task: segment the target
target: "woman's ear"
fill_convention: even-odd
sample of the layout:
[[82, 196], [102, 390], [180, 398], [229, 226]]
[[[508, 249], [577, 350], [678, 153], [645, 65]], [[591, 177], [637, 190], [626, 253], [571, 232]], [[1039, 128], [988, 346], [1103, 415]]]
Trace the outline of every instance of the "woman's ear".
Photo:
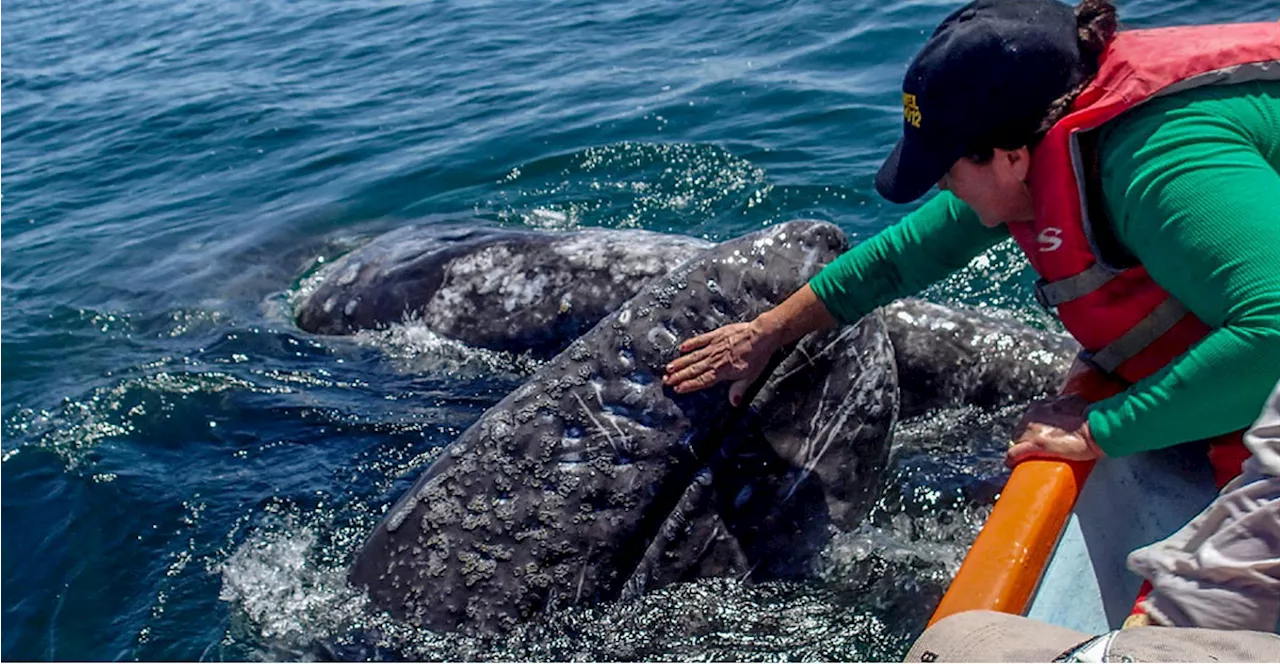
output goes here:
[[1031, 161], [1031, 155], [1028, 147], [1024, 146], [1013, 150], [1006, 150], [996, 149], [997, 157], [1004, 161], [1013, 177], [1017, 180], [1025, 182], [1029, 172]]

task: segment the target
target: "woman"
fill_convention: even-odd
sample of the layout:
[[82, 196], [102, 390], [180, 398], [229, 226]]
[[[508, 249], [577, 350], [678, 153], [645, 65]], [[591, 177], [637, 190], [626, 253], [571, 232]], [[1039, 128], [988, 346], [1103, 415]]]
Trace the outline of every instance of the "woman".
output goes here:
[[882, 304], [926, 287], [1012, 234], [1042, 278], [1036, 290], [1086, 350], [1081, 360], [1130, 384], [1122, 394], [1090, 405], [1077, 397], [1058, 397], [1031, 405], [1005, 461], [1011, 465], [1028, 458], [1090, 459], [1173, 445], [1242, 429], [1252, 421], [1280, 374], [1280, 70], [1280, 23], [1116, 32], [1115, 8], [1103, 0], [1086, 0], [1074, 10], [1051, 0], [979, 0], [959, 9], [942, 23], [910, 65], [904, 80], [904, 135], [879, 172], [875, 187], [888, 200], [904, 204], [923, 196], [935, 183], [942, 192], [900, 222], [843, 255], [782, 304], [751, 322], [726, 326], [684, 342], [681, 356], [668, 366], [665, 382], [681, 394], [731, 380], [730, 399], [736, 404], [776, 350], [815, 329], [855, 321]]

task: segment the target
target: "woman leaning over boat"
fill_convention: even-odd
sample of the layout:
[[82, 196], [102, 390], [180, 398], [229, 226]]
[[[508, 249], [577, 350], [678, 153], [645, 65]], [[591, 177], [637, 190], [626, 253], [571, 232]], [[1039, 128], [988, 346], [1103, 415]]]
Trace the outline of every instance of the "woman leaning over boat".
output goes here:
[[846, 253], [779, 306], [748, 323], [730, 325], [686, 341], [664, 380], [680, 393], [731, 380], [730, 399], [737, 402], [777, 349], [818, 328], [852, 322], [893, 299], [918, 292], [1012, 234], [1039, 275], [1037, 294], [1085, 349], [1080, 362], [1128, 383], [1124, 393], [1093, 404], [1069, 396], [1030, 405], [1007, 463], [1035, 457], [1088, 459], [1174, 445], [1244, 429], [1257, 414], [1280, 373], [1280, 24], [1241, 24], [1116, 32], [1115, 8], [1106, 1], [1086, 0], [1075, 9], [1051, 0], [978, 0], [957, 10], [942, 23], [909, 66], [903, 85], [904, 134], [876, 177], [876, 189], [891, 202], [910, 203], [936, 185], [942, 191], [900, 222]]

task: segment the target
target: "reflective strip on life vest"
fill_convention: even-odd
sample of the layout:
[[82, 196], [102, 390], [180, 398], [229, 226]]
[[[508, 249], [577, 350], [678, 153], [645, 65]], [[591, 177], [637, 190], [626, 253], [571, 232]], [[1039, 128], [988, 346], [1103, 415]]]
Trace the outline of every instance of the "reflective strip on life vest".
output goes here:
[[1205, 72], [1169, 85], [1152, 96], [1163, 96], [1175, 94], [1190, 89], [1211, 85], [1232, 85], [1246, 82], [1280, 80], [1280, 60], [1265, 60], [1264, 61], [1243, 63]]
[[1035, 287], [1037, 301], [1047, 308], [1053, 308], [1062, 303], [1077, 299], [1092, 292], [1105, 285], [1121, 273], [1109, 268], [1100, 262], [1096, 262], [1085, 270], [1067, 278], [1051, 282], [1041, 279], [1036, 282]]
[[1171, 329], [1190, 311], [1175, 298], [1169, 297], [1150, 313], [1119, 338], [1095, 353], [1082, 352], [1079, 357], [1088, 364], [1106, 373], [1112, 373], [1126, 361], [1136, 355]]

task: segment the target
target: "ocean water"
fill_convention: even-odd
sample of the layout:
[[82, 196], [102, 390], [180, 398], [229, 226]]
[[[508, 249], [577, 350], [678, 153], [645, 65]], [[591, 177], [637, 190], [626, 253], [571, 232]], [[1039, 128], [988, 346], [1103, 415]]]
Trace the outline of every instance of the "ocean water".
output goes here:
[[[290, 320], [289, 297], [307, 271], [389, 229], [408, 223], [469, 223], [520, 228], [640, 228], [722, 240], [780, 220], [811, 216], [836, 222], [858, 242], [911, 209], [884, 203], [873, 192], [872, 175], [900, 131], [899, 77], [929, 32], [957, 3], [934, 0], [683, 2], [296, 0], [103, 0], [15, 0], [5, 3], [0, 44], [0, 216], [2, 580], [3, 659], [192, 660], [389, 656], [388, 652], [341, 646], [346, 635], [376, 628], [405, 656], [456, 659], [878, 659], [898, 657], [921, 628], [1005, 478], [998, 459], [1011, 412], [941, 412], [901, 427], [883, 497], [865, 527], [832, 542], [819, 575], [804, 583], [748, 585], [720, 579], [667, 588], [634, 602], [561, 611], [498, 638], [420, 634], [370, 616], [343, 578], [344, 563], [383, 511], [446, 444], [537, 366], [531, 359], [469, 349], [408, 325], [344, 340], [303, 334]], [[999, 308], [1049, 326], [1028, 298], [1026, 269], [1002, 246], [928, 293], [935, 300]], [[1137, 0], [1120, 4], [1131, 27], [1277, 18], [1271, 0]]]

